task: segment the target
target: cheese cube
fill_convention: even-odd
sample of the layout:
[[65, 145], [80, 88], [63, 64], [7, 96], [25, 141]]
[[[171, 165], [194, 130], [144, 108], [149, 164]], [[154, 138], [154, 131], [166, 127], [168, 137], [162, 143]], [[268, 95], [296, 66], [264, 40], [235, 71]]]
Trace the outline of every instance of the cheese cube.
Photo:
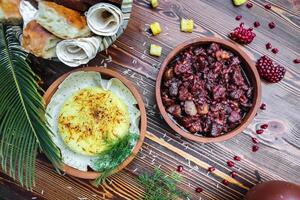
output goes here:
[[162, 47], [161, 47], [157, 45], [151, 44], [150, 49], [150, 55], [155, 56], [159, 56], [157, 57], [161, 56], [162, 51]]
[[151, 0], [151, 6], [154, 8], [158, 7], [158, 0]]
[[150, 24], [150, 28], [152, 32], [153, 35], [157, 35], [162, 32], [162, 30], [160, 24], [157, 22], [153, 22], [155, 23]]
[[193, 32], [194, 24], [193, 20], [191, 19], [181, 19], [181, 31], [184, 32]]

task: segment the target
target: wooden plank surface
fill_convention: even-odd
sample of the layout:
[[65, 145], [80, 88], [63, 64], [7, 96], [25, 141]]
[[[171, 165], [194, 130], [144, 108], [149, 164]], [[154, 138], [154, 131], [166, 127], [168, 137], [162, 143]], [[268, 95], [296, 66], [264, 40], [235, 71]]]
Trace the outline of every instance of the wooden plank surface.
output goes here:
[[[178, 165], [183, 165], [185, 169], [183, 173], [184, 179], [180, 185], [182, 189], [190, 193], [193, 199], [242, 199], [247, 190], [232, 184], [228, 186], [221, 185], [222, 178], [209, 173], [193, 160], [197, 159], [214, 166], [223, 173], [228, 174], [233, 170], [226, 166], [226, 161], [232, 160], [234, 155], [242, 155], [242, 161], [236, 163], [235, 169], [239, 175], [237, 180], [247, 187], [251, 187], [258, 182], [253, 171], [258, 170], [263, 180], [280, 179], [300, 183], [300, 66], [293, 63], [293, 59], [300, 58], [300, 0], [284, 0], [272, 1], [273, 9], [267, 12], [263, 6], [271, 1], [256, 0], [252, 1], [254, 5], [250, 10], [243, 6], [237, 8], [232, 5], [231, 0], [216, 0], [212, 1], [200, 0], [160, 0], [160, 7], [155, 10], [150, 9], [147, 0], [135, 0], [132, 17], [126, 31], [107, 52], [100, 53], [89, 65], [104, 65], [123, 74], [134, 83], [144, 97], [144, 101], [147, 106], [148, 122], [148, 134], [153, 134], [165, 143], [172, 145], [172, 150], [146, 137], [142, 150], [134, 161], [123, 171], [110, 177], [105, 184], [97, 188], [91, 186], [89, 182], [65, 175], [61, 176], [54, 171], [46, 158], [40, 155], [36, 167], [36, 186], [32, 193], [24, 191], [4, 173], [0, 173], [0, 198], [5, 199], [128, 199], [139, 199], [143, 197], [144, 190], [137, 182], [137, 176], [146, 171], [151, 171], [154, 166], [161, 166], [164, 171], [174, 171]], [[252, 26], [253, 22], [257, 20], [262, 24], [255, 32], [257, 36], [253, 43], [242, 48], [255, 61], [264, 53], [288, 69], [285, 79], [277, 84], [263, 84], [263, 100], [267, 105], [267, 111], [260, 111], [254, 121], [245, 131], [229, 141], [215, 144], [201, 144], [189, 141], [180, 137], [172, 131], [162, 119], [156, 106], [154, 93], [155, 81], [160, 65], [165, 57], [175, 46], [188, 39], [205, 36], [213, 36], [221, 38], [227, 38], [227, 34], [240, 23], [234, 19], [236, 15], [243, 15], [242, 21], [248, 26]], [[33, 58], [35, 71], [42, 77], [45, 89], [58, 77], [65, 72], [73, 70], [61, 64]], [[259, 151], [254, 154], [251, 150], [252, 144], [251, 139], [257, 127], [266, 121], [271, 125], [267, 132], [260, 136]], [[180, 17], [193, 18], [196, 24], [194, 32], [190, 34], [179, 32]], [[163, 56], [155, 58], [148, 55], [148, 49], [151, 42], [163, 46]], [[163, 33], [155, 37], [149, 36], [148, 25], [155, 21], [160, 22], [163, 28]], [[271, 42], [274, 46], [279, 48], [280, 52], [275, 55], [265, 49], [266, 42]], [[277, 24], [275, 29], [271, 30], [266, 26], [271, 20]], [[205, 190], [200, 194], [194, 193], [195, 187], [201, 187]], [[186, 152], [195, 159], [187, 159], [180, 151]]]

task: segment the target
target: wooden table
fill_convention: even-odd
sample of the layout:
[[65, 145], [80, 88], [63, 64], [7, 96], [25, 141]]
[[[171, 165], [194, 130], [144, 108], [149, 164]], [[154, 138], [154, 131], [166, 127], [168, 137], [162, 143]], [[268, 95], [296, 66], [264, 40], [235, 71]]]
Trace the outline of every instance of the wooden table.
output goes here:
[[[258, 170], [263, 181], [277, 179], [300, 183], [300, 65], [293, 64], [293, 59], [300, 57], [300, 0], [281, 0], [273, 1], [272, 10], [265, 10], [264, 5], [271, 1], [257, 0], [253, 1], [254, 6], [250, 9], [243, 6], [237, 8], [232, 5], [231, 0], [216, 0], [212, 1], [202, 0], [160, 0], [160, 7], [155, 10], [149, 8], [148, 0], [135, 0], [132, 17], [126, 31], [107, 52], [100, 53], [89, 65], [102, 65], [121, 73], [133, 82], [144, 97], [144, 101], [147, 106], [148, 122], [148, 136], [145, 140], [142, 150], [131, 164], [124, 170], [110, 177], [105, 184], [98, 188], [92, 187], [88, 181], [83, 180], [68, 176], [61, 176], [57, 174], [49, 163], [43, 156], [39, 157], [36, 167], [36, 186], [32, 193], [26, 191], [4, 173], [0, 173], [0, 199], [57, 199], [61, 200], [72, 199], [138, 199], [143, 197], [143, 189], [137, 182], [137, 176], [146, 171], [150, 171], [156, 166], [160, 166], [165, 171], [175, 170], [178, 165], [183, 165], [185, 170], [182, 174], [184, 178], [179, 187], [190, 193], [193, 199], [242, 199], [247, 190], [232, 184], [226, 186], [221, 183], [222, 178], [212, 174], [207, 173], [207, 169], [201, 168], [201, 161], [214, 166], [226, 175], [233, 170], [226, 166], [226, 161], [233, 159], [234, 155], [242, 156], [242, 161], [236, 163], [235, 169], [239, 175], [237, 180], [247, 187], [251, 187], [258, 182], [253, 171]], [[264, 53], [288, 69], [284, 80], [277, 84], [263, 84], [263, 100], [267, 105], [267, 110], [259, 112], [252, 124], [245, 131], [229, 141], [215, 144], [201, 144], [185, 140], [172, 131], [162, 119], [156, 105], [154, 93], [156, 75], [164, 58], [174, 47], [187, 39], [206, 36], [212, 36], [227, 39], [228, 33], [241, 22], [235, 20], [236, 15], [243, 15], [242, 21], [248, 26], [252, 26], [253, 22], [257, 20], [262, 24], [255, 31], [257, 36], [252, 44], [241, 48], [255, 61]], [[34, 68], [44, 81], [43, 87], [46, 89], [58, 76], [72, 69], [57, 63], [34, 59]], [[255, 136], [255, 130], [264, 122], [269, 122], [270, 128], [260, 137], [259, 151], [255, 153], [251, 152], [252, 145], [251, 136]], [[193, 33], [181, 33], [179, 24], [181, 17], [193, 18], [196, 26]], [[152, 37], [147, 30], [150, 22], [159, 21], [163, 28], [163, 32], [158, 36]], [[161, 45], [163, 49], [163, 54], [159, 59], [149, 56], [148, 51], [150, 43]], [[265, 49], [266, 42], [271, 42], [274, 47], [278, 47], [280, 52], [276, 55]], [[276, 29], [270, 30], [267, 26], [270, 21], [276, 22]], [[195, 187], [200, 187], [205, 190], [200, 194], [194, 193]], [[152, 134], [161, 139], [156, 141], [149, 139]], [[186, 156], [183, 152], [187, 152], [190, 156]], [[267, 140], [273, 137], [273, 142]]]

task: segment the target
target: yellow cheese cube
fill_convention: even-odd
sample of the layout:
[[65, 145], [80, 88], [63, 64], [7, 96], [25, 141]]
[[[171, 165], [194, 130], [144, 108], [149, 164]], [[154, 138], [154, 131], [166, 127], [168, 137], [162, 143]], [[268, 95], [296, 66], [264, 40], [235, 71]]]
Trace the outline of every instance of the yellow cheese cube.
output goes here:
[[247, 0], [233, 0], [233, 4], [236, 6], [239, 6], [247, 2]]
[[158, 7], [158, 0], [151, 0], [151, 6], [154, 8]]
[[157, 22], [153, 22], [155, 23], [150, 24], [150, 28], [152, 32], [153, 35], [157, 35], [162, 32], [162, 30], [160, 24]]
[[151, 44], [150, 49], [150, 55], [155, 56], [159, 56], [157, 57], [161, 56], [162, 51], [162, 47], [161, 47], [157, 45]]
[[194, 23], [192, 19], [181, 19], [181, 31], [186, 32], [193, 32]]

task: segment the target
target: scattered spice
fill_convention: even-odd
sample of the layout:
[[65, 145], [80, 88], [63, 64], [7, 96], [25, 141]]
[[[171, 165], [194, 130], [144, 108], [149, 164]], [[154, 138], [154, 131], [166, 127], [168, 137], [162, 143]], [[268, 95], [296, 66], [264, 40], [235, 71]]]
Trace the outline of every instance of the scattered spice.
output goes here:
[[257, 129], [259, 130], [256, 130], [257, 135], [258, 134], [261, 134], [265, 131], [261, 129]]

